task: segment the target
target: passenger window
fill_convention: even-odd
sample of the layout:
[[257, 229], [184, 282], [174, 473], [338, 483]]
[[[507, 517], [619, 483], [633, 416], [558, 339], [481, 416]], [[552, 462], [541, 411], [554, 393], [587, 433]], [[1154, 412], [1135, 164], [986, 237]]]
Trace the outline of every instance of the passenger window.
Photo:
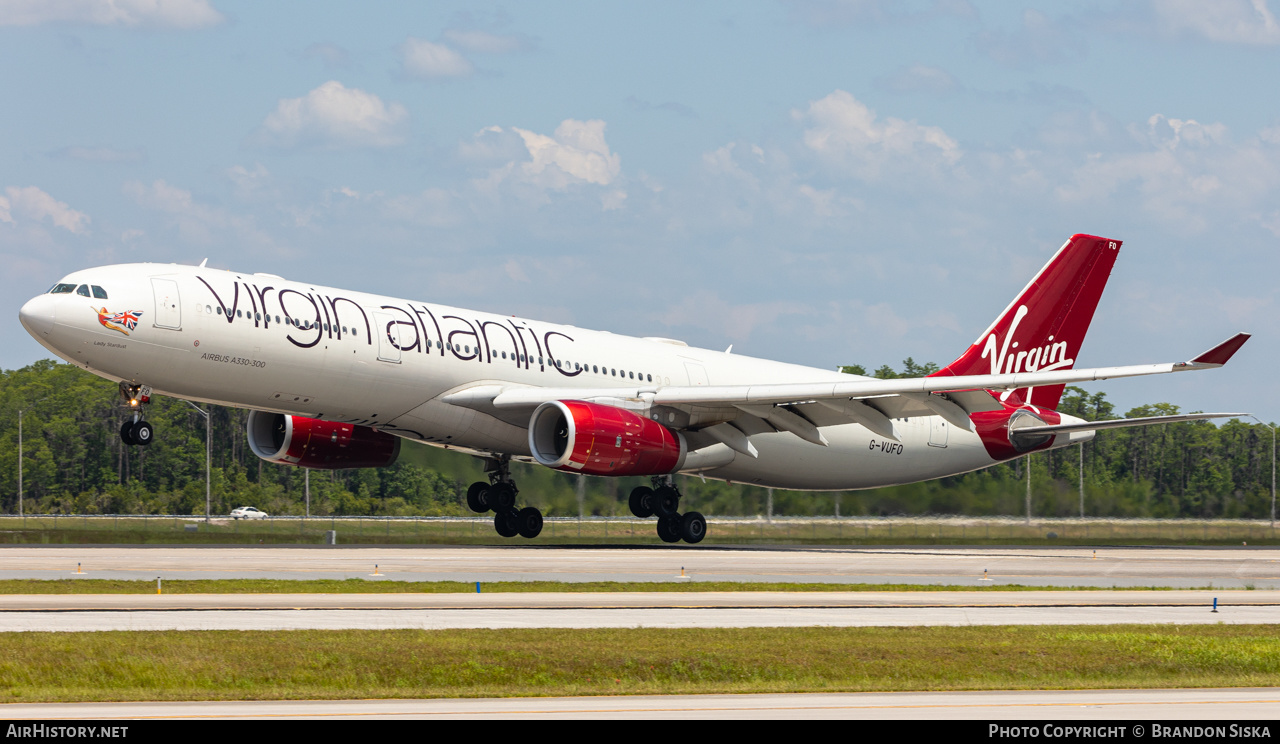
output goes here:
[[652, 375], [650, 374], [651, 375], [647, 375], [647, 380], [648, 382], [652, 382]]
[[596, 365], [592, 365], [592, 369], [593, 373], [598, 373], [598, 368]]
[[221, 306], [220, 307], [216, 309], [216, 314], [220, 316], [223, 314], [223, 310]]
[[347, 333], [347, 329], [344, 325], [341, 329], [342, 333]]
[[630, 378], [634, 380], [635, 376], [634, 372], [629, 373], [629, 375]]
[[242, 311], [237, 309], [236, 312], [236, 316], [237, 318], [241, 318], [242, 316]]
[[612, 376], [616, 376], [616, 370], [612, 369], [610, 369], [610, 373]]
[[278, 325], [281, 321], [280, 316], [276, 314], [275, 319], [275, 321]]
[[259, 313], [255, 313], [254, 318], [255, 316], [255, 321], [261, 321], [261, 314]]
[[81, 284], [76, 289], [76, 294], [87, 297], [91, 296], [88, 286]]
[[91, 286], [93, 297], [97, 299], [108, 299], [108, 296], [106, 292], [102, 287], [95, 285]]

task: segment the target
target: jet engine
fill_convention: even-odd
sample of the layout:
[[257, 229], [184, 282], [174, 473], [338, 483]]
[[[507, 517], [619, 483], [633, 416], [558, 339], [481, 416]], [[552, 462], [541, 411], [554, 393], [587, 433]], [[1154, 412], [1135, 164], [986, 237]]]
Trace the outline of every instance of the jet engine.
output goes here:
[[529, 445], [535, 460], [545, 466], [560, 470], [595, 475], [623, 476], [668, 474], [677, 471], [686, 460], [687, 447], [683, 437], [658, 423], [623, 408], [581, 401], [568, 400], [544, 402], [533, 413], [529, 427]]
[[269, 462], [315, 469], [336, 469], [382, 467], [393, 464], [398, 456], [401, 442], [399, 438], [371, 428], [284, 414], [252, 411], [247, 422], [248, 441], [254, 454]]

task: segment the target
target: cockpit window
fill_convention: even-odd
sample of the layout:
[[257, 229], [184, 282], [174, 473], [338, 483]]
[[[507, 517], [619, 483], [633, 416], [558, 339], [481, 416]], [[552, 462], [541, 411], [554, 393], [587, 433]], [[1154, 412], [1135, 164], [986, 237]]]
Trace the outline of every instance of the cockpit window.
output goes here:
[[77, 294], [82, 296], [89, 297], [90, 295], [90, 291], [87, 285], [82, 284], [77, 287], [76, 292]]
[[70, 293], [74, 291], [76, 286], [76, 284], [58, 283], [48, 292], [54, 294], [59, 294]]
[[96, 285], [91, 286], [93, 297], [99, 299], [108, 299], [108, 296], [105, 290], [101, 287]]

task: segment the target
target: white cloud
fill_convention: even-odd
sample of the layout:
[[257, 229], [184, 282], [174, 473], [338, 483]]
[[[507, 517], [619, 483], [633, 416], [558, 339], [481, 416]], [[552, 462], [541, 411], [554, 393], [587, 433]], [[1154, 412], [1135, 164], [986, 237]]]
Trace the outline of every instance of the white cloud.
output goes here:
[[[490, 170], [486, 178], [473, 184], [483, 191], [507, 182], [535, 187], [539, 200], [544, 200], [546, 191], [564, 191], [576, 185], [608, 186], [614, 184], [621, 172], [620, 156], [610, 151], [604, 136], [606, 125], [602, 120], [585, 121], [565, 119], [551, 136], [513, 127], [509, 130], [494, 126], [479, 131], [471, 142], [461, 143], [460, 154], [470, 159], [493, 161], [496, 156], [511, 152], [514, 132], [523, 148], [518, 157]], [[600, 197], [605, 210], [620, 208], [626, 198], [626, 191], [614, 187]]]
[[350, 63], [350, 53], [344, 48], [338, 45], [330, 43], [314, 43], [306, 48], [303, 52], [304, 57], [319, 59], [327, 69], [348, 67]]
[[1153, 0], [1153, 9], [1161, 26], [1167, 31], [1173, 33], [1191, 33], [1215, 42], [1245, 44], [1280, 44], [1280, 28], [1266, 0], [1214, 0], [1208, 3], [1197, 0]]
[[107, 163], [137, 162], [145, 159], [145, 153], [140, 149], [123, 150], [109, 147], [96, 147], [70, 146], [52, 153], [54, 156], [90, 162]]
[[400, 50], [402, 66], [406, 74], [414, 77], [430, 79], [464, 77], [471, 75], [474, 71], [472, 64], [457, 51], [445, 45], [411, 37], [405, 41]]
[[215, 242], [215, 233], [229, 231], [254, 247], [276, 247], [271, 237], [257, 228], [251, 218], [233, 214], [221, 208], [201, 203], [195, 200], [191, 192], [172, 185], [163, 180], [156, 180], [150, 186], [137, 182], [125, 183], [125, 193], [142, 206], [168, 215], [182, 237], [193, 242], [206, 244]]
[[513, 128], [522, 138], [532, 160], [520, 168], [528, 179], [552, 188], [561, 189], [580, 181], [602, 185], [609, 185], [620, 173], [620, 156], [610, 152], [604, 136], [605, 122], [601, 120], [581, 121], [566, 118], [557, 128], [552, 137], [517, 128]]
[[315, 143], [330, 147], [386, 147], [402, 143], [409, 112], [399, 103], [385, 104], [378, 96], [355, 88], [347, 88], [337, 81], [328, 81], [301, 98], [281, 99], [275, 111], [268, 115], [259, 131], [259, 139], [268, 144], [286, 147], [302, 144]]
[[735, 304], [727, 301], [711, 290], [703, 289], [683, 295], [678, 303], [671, 305], [656, 318], [667, 327], [694, 327], [704, 329], [735, 342], [747, 341], [760, 327], [772, 325], [785, 316], [814, 314], [812, 309], [798, 302], [780, 301]]
[[530, 43], [523, 37], [516, 35], [504, 35], [494, 34], [482, 31], [450, 29], [444, 32], [444, 37], [456, 46], [471, 52], [486, 54], [501, 54], [521, 51], [529, 47]]
[[3, 0], [0, 4], [0, 26], [31, 26], [49, 23], [67, 23], [103, 26], [146, 27], [188, 29], [217, 25], [225, 21], [225, 17], [204, 0]]
[[894, 92], [905, 93], [942, 93], [956, 89], [959, 85], [952, 75], [940, 68], [917, 63], [897, 70], [876, 82], [880, 87]]
[[1192, 119], [1183, 120], [1174, 118], [1167, 118], [1161, 114], [1155, 114], [1148, 119], [1148, 136], [1152, 144], [1167, 149], [1174, 149], [1180, 146], [1196, 146], [1200, 147], [1223, 143], [1226, 133], [1226, 126], [1221, 123], [1203, 125]]
[[47, 218], [52, 224], [75, 234], [87, 234], [90, 218], [85, 214], [70, 208], [65, 202], [61, 202], [37, 187], [7, 187], [5, 191], [6, 197], [0, 197], [0, 222], [15, 223], [14, 214], [22, 218], [40, 221]]
[[808, 126], [803, 133], [804, 145], [825, 159], [852, 169], [862, 177], [874, 178], [888, 160], [930, 163], [941, 160], [952, 166], [963, 156], [959, 145], [939, 127], [919, 125], [915, 122], [894, 118], [879, 119], [874, 112], [846, 91], [837, 90], [823, 98], [812, 102], [806, 111], [792, 111], [794, 118]]

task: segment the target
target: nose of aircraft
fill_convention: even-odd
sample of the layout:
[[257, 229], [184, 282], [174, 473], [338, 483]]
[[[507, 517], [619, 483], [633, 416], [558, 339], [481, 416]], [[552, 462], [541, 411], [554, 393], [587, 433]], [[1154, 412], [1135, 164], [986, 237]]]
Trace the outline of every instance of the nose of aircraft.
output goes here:
[[38, 337], [48, 334], [53, 328], [55, 317], [55, 296], [48, 294], [43, 294], [35, 297], [24, 304], [20, 310], [20, 322], [32, 335]]

